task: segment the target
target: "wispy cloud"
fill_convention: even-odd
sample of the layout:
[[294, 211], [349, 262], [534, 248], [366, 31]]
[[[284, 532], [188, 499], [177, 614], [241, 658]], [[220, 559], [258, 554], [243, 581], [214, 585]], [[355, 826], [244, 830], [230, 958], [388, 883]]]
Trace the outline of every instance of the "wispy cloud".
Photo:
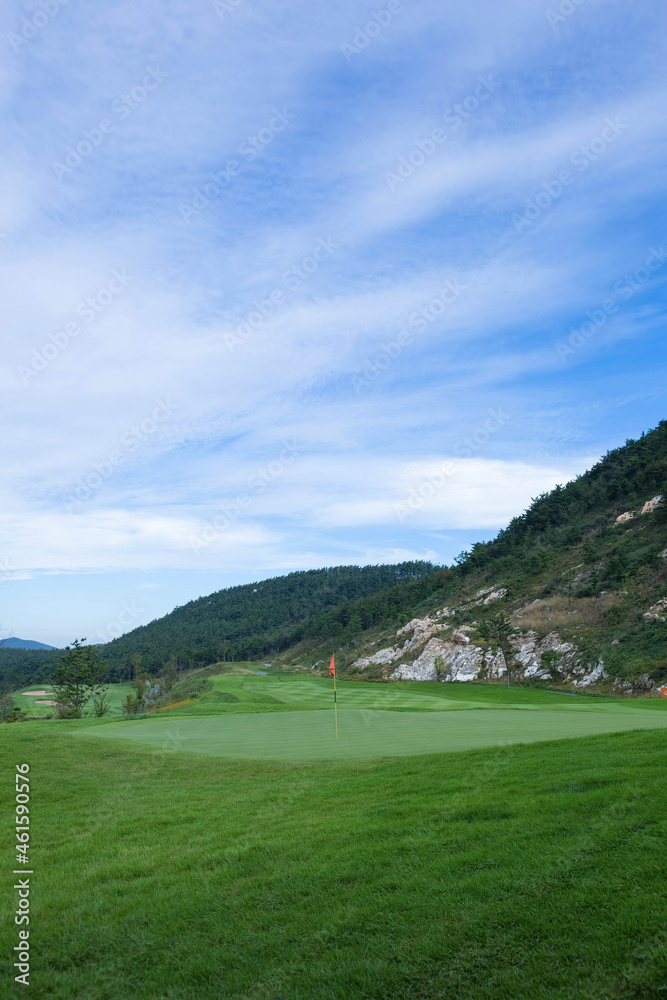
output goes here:
[[[309, 565], [423, 552], [445, 561], [461, 548], [460, 532], [493, 532], [541, 490], [583, 469], [597, 454], [660, 419], [664, 373], [657, 344], [664, 316], [664, 278], [656, 271], [563, 366], [554, 350], [663, 239], [665, 13], [651, 3], [587, 2], [555, 29], [538, 4], [481, 1], [445, 12], [436, 1], [400, 4], [379, 31], [365, 29], [375, 14], [359, 0], [309, 9], [260, 0], [217, 9], [212, 2], [112, 0], [95, 14], [72, 2], [31, 33], [39, 7], [12, 0], [0, 14], [7, 52], [0, 71], [0, 106], [7, 139], [0, 183], [0, 277], [4, 330], [0, 375], [5, 426], [0, 552], [13, 566], [2, 591], [18, 595], [30, 574], [127, 573], [218, 572], [217, 582]], [[199, 555], [187, 541], [272, 460], [287, 439], [301, 441], [305, 454]], [[159, 398], [177, 401], [176, 410], [136, 451], [119, 446], [129, 429], [147, 419]], [[395, 511], [451, 460], [457, 472], [405, 522]], [[498, 407], [513, 417], [467, 458], [456, 447]], [[113, 468], [74, 510], [64, 510], [63, 497], [111, 461]], [[169, 607], [172, 583], [145, 592], [147, 617]], [[461, 291], [442, 309], [435, 304], [447, 282]], [[114, 592], [104, 622], [128, 595]], [[360, 393], [353, 380], [373, 372]], [[114, 273], [131, 276], [119, 292]]]

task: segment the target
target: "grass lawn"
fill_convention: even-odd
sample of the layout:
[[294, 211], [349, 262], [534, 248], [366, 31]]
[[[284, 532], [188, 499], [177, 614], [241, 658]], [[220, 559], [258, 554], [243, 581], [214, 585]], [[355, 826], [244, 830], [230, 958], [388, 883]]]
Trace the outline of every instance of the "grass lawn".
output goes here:
[[[297, 680], [308, 684], [297, 713], [276, 697], [277, 712], [238, 710], [238, 703], [221, 702], [219, 718], [177, 715], [122, 723], [103, 720], [22, 723], [0, 727], [3, 780], [11, 783], [16, 763], [30, 763], [32, 843], [31, 986], [14, 985], [9, 957], [16, 942], [14, 892], [3, 893], [2, 996], [78, 1000], [544, 1000], [665, 1000], [667, 982], [667, 810], [664, 705], [529, 692], [521, 708], [491, 687], [456, 685], [401, 685], [401, 703], [341, 709], [341, 715], [377, 717], [379, 727], [407, 727], [418, 740], [414, 719], [441, 732], [499, 726], [568, 725], [651, 724], [656, 728], [425, 755], [306, 760], [263, 760], [190, 752], [139, 739], [153, 727], [236, 726], [237, 740], [257, 741], [252, 726], [294, 726], [330, 718], [330, 713], [309, 706], [311, 678], [284, 678], [282, 696], [293, 697]], [[467, 705], [430, 712], [409, 704], [413, 687], [418, 695]], [[222, 677], [215, 685], [260, 684], [265, 698], [276, 678]], [[0, 804], [4, 830], [13, 831], [12, 795]], [[391, 686], [350, 684], [368, 696]], [[15, 865], [6, 847], [6, 873]]]
[[[52, 692], [52, 688], [46, 683], [32, 685], [12, 694], [14, 701], [23, 709], [29, 709], [31, 716], [44, 716], [54, 711], [54, 707], [38, 703], [42, 700], [56, 700], [48, 695], [33, 697], [28, 697], [24, 692], [39, 691]], [[111, 696], [109, 716], [121, 716], [122, 712], [121, 706], [127, 695], [135, 690], [129, 683], [109, 684], [108, 689]], [[92, 716], [92, 707], [89, 703], [84, 713]]]
[[531, 742], [642, 728], [667, 727], [667, 712], [655, 713], [622, 710], [617, 713], [543, 710], [537, 711], [509, 708], [502, 711], [464, 710], [453, 712], [405, 712], [345, 709], [338, 712], [338, 739], [335, 735], [333, 711], [282, 712], [247, 715], [236, 714], [232, 717], [178, 718], [127, 722], [78, 730], [79, 735], [129, 740], [168, 749], [237, 757], [282, 760], [314, 760], [367, 758], [449, 752], [521, 742]]

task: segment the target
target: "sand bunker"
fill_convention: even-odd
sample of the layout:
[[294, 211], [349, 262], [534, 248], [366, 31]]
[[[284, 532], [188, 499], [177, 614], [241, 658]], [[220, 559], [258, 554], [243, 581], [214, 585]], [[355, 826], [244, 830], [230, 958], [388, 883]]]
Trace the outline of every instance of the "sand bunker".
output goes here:
[[35, 704], [51, 706], [55, 706], [58, 702], [51, 700], [36, 700]]
[[52, 696], [54, 692], [50, 692], [45, 690], [38, 690], [36, 691], [23, 692], [23, 696]]

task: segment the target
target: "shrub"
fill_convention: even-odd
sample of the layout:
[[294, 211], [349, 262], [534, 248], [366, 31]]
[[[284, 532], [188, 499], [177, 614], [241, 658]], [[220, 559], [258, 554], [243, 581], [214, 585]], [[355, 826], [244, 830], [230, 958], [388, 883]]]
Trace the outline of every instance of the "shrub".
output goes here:
[[122, 711], [124, 715], [131, 715], [140, 714], [143, 710], [143, 700], [139, 698], [131, 693], [128, 693], [122, 705]]
[[93, 712], [96, 717], [103, 717], [110, 710], [111, 695], [103, 691], [93, 697]]
[[10, 723], [23, 721], [28, 714], [28, 710], [21, 710], [19, 706], [15, 704], [10, 694], [0, 699], [0, 723]]
[[82, 717], [82, 708], [75, 704], [57, 703], [55, 717], [58, 719], [77, 719]]

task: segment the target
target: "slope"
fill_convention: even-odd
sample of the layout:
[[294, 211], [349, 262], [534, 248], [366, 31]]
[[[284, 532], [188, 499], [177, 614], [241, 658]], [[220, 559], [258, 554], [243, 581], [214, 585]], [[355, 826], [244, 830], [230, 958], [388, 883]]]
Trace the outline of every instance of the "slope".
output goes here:
[[419, 579], [431, 574], [434, 568], [431, 563], [415, 561], [396, 565], [342, 566], [301, 572], [222, 590], [190, 602], [167, 615], [106, 644], [103, 653], [110, 665], [121, 671], [125, 670], [133, 654], [141, 654], [145, 668], [156, 669], [171, 657], [188, 666], [228, 659], [252, 659], [290, 644], [293, 627], [332, 607], [339, 607], [399, 584]]

